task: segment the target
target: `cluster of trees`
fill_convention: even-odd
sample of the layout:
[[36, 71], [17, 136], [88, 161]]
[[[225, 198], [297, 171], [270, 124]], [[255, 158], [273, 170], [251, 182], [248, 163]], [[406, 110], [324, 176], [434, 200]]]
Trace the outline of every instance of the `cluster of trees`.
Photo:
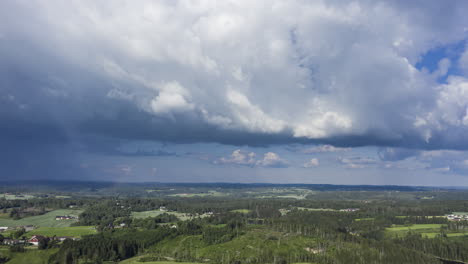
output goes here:
[[431, 239], [422, 237], [421, 234], [410, 233], [406, 236], [401, 238], [394, 239], [393, 242], [402, 246], [403, 247], [427, 254], [432, 256], [436, 256], [442, 259], [446, 260], [455, 261], [468, 261], [468, 245], [464, 239], [460, 240], [454, 239], [448, 239], [445, 237], [441, 236]]
[[57, 254], [54, 254], [50, 262], [59, 264], [90, 263], [101, 263], [104, 261], [118, 261], [132, 257], [160, 241], [169, 238], [174, 235], [176, 231], [167, 227], [162, 227], [152, 230], [139, 231], [134, 229], [125, 229], [109, 232], [103, 232], [96, 235], [85, 236], [83, 239], [77, 241], [69, 240], [64, 241]]
[[137, 219], [133, 218], [123, 218], [116, 222], [118, 222], [125, 223], [127, 226], [132, 227], [138, 227], [146, 229], [156, 229], [160, 224], [177, 222], [180, 220], [174, 215], [165, 213], [154, 217], [150, 217]]

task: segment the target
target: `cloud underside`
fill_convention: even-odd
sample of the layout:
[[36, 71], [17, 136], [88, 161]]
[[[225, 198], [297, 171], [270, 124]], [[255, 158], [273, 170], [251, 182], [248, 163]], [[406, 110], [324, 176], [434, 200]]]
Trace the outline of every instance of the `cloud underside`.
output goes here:
[[272, 152], [268, 152], [263, 155], [263, 158], [257, 159], [255, 152], [248, 152], [238, 149], [234, 151], [229, 157], [223, 157], [219, 159], [214, 161], [214, 164], [225, 165], [247, 166], [252, 167], [260, 167], [281, 168], [285, 168], [289, 166], [289, 162], [283, 159], [276, 153]]
[[[130, 1], [99, 3], [88, 1], [65, 3], [58, 1], [7, 1], [0, 2], [0, 119], [0, 135], [4, 141], [23, 140], [78, 142], [86, 144], [88, 137], [104, 137], [131, 140], [153, 140], [179, 143], [210, 142], [237, 145], [260, 145], [298, 143], [322, 143], [343, 147], [371, 145], [434, 149], [468, 149], [468, 79], [462, 74], [450, 75], [449, 67], [467, 68], [468, 51], [464, 51], [457, 62], [443, 57], [434, 70], [420, 69], [415, 66], [427, 52], [434, 48], [462, 41], [466, 38], [467, 17], [461, 11], [467, 4], [463, 1], [418, 1], [419, 5], [402, 1], [292, 1], [178, 2]], [[254, 162], [260, 166], [285, 166], [272, 154]], [[333, 149], [316, 149], [311, 152], [337, 151]]]

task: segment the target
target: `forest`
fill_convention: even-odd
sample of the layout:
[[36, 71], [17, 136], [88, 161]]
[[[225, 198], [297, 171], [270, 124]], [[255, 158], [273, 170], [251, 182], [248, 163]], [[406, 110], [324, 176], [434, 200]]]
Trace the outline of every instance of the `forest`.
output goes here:
[[[219, 263], [224, 264], [257, 263], [462, 263], [468, 262], [468, 212], [467, 190], [453, 190], [383, 187], [374, 189], [353, 187], [322, 190], [313, 186], [264, 186], [246, 185], [241, 186], [185, 185], [137, 186], [118, 186], [111, 190], [102, 184], [98, 186], [74, 189], [54, 186], [39, 189], [11, 186], [0, 195], [0, 226], [6, 225], [0, 235], [0, 263], [88, 263]], [[50, 217], [59, 214], [74, 214], [69, 220], [58, 220]], [[127, 195], [130, 188], [143, 195]], [[37, 244], [31, 243], [34, 236], [38, 237]], [[461, 216], [455, 220], [447, 215]], [[152, 194], [157, 187], [158, 196]], [[246, 193], [245, 197], [240, 197], [239, 193]]]

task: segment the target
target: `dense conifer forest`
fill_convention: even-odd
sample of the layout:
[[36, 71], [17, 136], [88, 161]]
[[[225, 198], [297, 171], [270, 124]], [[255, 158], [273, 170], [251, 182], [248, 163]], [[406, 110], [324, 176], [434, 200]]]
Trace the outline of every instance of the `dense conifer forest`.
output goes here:
[[[241, 186], [183, 185], [148, 187], [122, 185], [111, 190], [101, 186], [79, 189], [71, 191], [55, 186], [40, 190], [34, 188], [18, 190], [14, 186], [4, 192], [6, 197], [0, 198], [0, 227], [3, 222], [13, 226], [0, 234], [0, 263], [12, 263], [16, 260], [36, 255], [44, 263], [68, 264], [89, 263], [168, 263], [175, 262], [237, 264], [246, 263], [463, 263], [468, 261], [468, 220], [450, 220], [449, 215], [457, 214], [463, 217], [468, 210], [467, 190], [416, 189], [369, 189], [365, 187], [358, 191], [354, 187], [323, 190], [323, 186]], [[43, 221], [46, 216], [69, 211], [78, 215], [70, 220], [59, 220]], [[41, 235], [37, 245], [30, 244], [29, 239], [34, 235]], [[30, 221], [30, 225], [13, 225]], [[68, 232], [69, 236], [60, 236], [61, 232]], [[136, 192], [129, 196], [129, 188]]]

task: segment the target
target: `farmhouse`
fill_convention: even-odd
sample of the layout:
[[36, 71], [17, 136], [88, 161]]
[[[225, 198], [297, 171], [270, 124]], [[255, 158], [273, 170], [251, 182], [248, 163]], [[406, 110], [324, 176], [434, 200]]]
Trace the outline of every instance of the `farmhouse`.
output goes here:
[[66, 215], [64, 216], [57, 216], [56, 215], [55, 220], [68, 220], [77, 219], [77, 217], [75, 216]]
[[361, 210], [358, 208], [347, 208], [345, 209], [341, 209], [338, 211], [345, 212], [355, 212]]
[[21, 226], [18, 228], [22, 228], [26, 231], [24, 232], [29, 232], [35, 229], [36, 227], [33, 225], [24, 225], [26, 226]]
[[8, 230], [8, 227], [0, 227], [0, 232], [4, 232], [4, 231]]
[[3, 240], [3, 244], [6, 245], [8, 245], [13, 246], [11, 245], [25, 244], [26, 241], [24, 240], [14, 239], [6, 238]]
[[40, 235], [34, 235], [31, 237], [32, 238], [28, 240], [28, 242], [36, 246], [40, 245], [39, 244], [39, 241], [45, 239], [45, 237]]
[[451, 221], [457, 221], [468, 220], [468, 214], [466, 213], [459, 213], [455, 214], [456, 213], [449, 215], [447, 215], [447, 219]]

